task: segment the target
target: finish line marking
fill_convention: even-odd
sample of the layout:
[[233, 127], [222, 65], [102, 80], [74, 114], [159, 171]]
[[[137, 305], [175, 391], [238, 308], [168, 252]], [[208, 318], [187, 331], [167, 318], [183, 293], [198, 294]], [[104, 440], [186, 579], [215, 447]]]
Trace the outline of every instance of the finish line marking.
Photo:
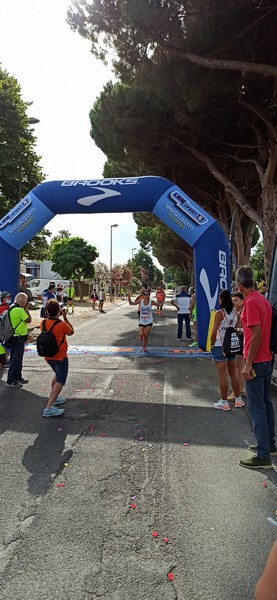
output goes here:
[[[143, 352], [142, 347], [138, 346], [128, 346], [124, 347], [120, 346], [101, 346], [69, 345], [67, 353], [73, 355], [95, 355], [118, 356], [132, 356], [144, 358], [149, 357], [184, 358], [196, 358], [209, 357], [211, 356], [210, 352], [205, 352], [200, 349], [183, 349], [171, 347], [151, 347], [147, 348], [147, 353]], [[25, 349], [25, 353], [37, 353], [36, 344], [26, 344]]]

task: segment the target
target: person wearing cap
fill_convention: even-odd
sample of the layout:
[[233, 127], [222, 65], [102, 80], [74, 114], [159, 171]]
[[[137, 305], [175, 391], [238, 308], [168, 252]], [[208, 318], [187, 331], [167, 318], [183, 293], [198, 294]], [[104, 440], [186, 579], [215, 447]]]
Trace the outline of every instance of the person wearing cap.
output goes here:
[[47, 302], [51, 299], [55, 299], [55, 282], [50, 282], [48, 288], [49, 289], [45, 289], [42, 294], [42, 301], [43, 305], [41, 309], [40, 316], [41, 318], [45, 318], [46, 317], [45, 308]]
[[71, 306], [71, 313], [74, 314], [74, 301], [75, 291], [72, 280], [70, 281], [68, 286], [65, 291], [67, 296], [68, 313], [69, 315], [69, 309]]
[[0, 310], [0, 314], [1, 314], [7, 311], [9, 308], [12, 302], [12, 296], [10, 292], [6, 291], [5, 291], [1, 293], [1, 299]]

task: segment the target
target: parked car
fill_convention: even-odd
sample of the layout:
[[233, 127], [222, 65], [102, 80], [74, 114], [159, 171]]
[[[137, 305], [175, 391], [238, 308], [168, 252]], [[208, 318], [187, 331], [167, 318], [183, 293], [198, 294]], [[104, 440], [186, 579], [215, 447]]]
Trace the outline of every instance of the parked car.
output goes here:
[[54, 281], [57, 288], [57, 284], [61, 284], [64, 288], [67, 288], [69, 284], [69, 280], [64, 280], [58, 279], [60, 280], [42, 279], [35, 278], [28, 281], [28, 287], [30, 290], [34, 298], [40, 298], [44, 290], [48, 288], [50, 281]]

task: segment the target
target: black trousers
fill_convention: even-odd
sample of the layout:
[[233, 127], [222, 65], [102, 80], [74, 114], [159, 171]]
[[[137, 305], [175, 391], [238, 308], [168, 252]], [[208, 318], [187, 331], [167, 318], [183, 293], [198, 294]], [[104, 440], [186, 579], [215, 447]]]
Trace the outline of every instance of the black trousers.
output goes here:
[[13, 336], [11, 344], [10, 366], [9, 367], [7, 381], [8, 384], [18, 381], [22, 378], [22, 366], [24, 353], [25, 337], [21, 336]]

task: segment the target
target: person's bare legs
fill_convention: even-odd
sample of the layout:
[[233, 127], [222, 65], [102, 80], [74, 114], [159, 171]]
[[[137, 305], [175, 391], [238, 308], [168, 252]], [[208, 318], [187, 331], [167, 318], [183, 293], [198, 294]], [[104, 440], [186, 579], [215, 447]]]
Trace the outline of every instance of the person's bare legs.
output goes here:
[[244, 378], [242, 374], [243, 366], [244, 368], [245, 361], [242, 355], [237, 355], [236, 358], [236, 365], [237, 375], [239, 382], [239, 386], [240, 392], [246, 393], [245, 390], [245, 385]]
[[216, 361], [215, 363], [218, 375], [220, 391], [221, 399], [225, 401], [227, 401], [228, 386], [227, 379], [227, 361]]
[[56, 377], [57, 376], [54, 376], [51, 383], [51, 390], [48, 402], [45, 408], [48, 409], [52, 408], [51, 407], [55, 402], [61, 391], [63, 387], [63, 385], [57, 382]]
[[142, 341], [144, 340], [144, 332], [145, 328], [144, 327], [140, 325], [139, 328], [139, 340]]
[[144, 328], [144, 335], [143, 350], [146, 351], [146, 348], [147, 344], [151, 329], [151, 326], [148, 326]]
[[[236, 359], [234, 360], [228, 361], [228, 371], [231, 381], [233, 391], [236, 398], [240, 396], [240, 384], [237, 376]], [[226, 378], [226, 386], [227, 384], [227, 376]]]

